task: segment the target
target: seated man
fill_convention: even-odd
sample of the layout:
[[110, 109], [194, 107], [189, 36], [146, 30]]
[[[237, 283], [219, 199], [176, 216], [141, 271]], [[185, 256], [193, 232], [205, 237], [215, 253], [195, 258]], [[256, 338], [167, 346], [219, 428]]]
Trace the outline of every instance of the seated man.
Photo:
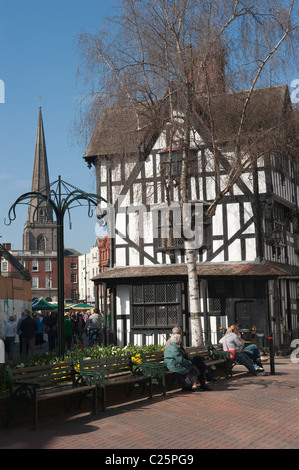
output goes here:
[[199, 384], [200, 382], [200, 387], [201, 389], [206, 391], [210, 390], [207, 386], [205, 380], [205, 374], [209, 374], [209, 372], [204, 362], [203, 358], [199, 357], [201, 356], [196, 356], [191, 359], [190, 358], [181, 344], [181, 340], [182, 330], [180, 327], [174, 327], [172, 330], [172, 334], [171, 336], [165, 344], [164, 357], [165, 359], [165, 352], [167, 348], [172, 341], [173, 335], [179, 335], [180, 337], [180, 342], [179, 346], [183, 357], [189, 361], [197, 368], [199, 373], [198, 378]]
[[[212, 390], [206, 385], [206, 380], [210, 382], [211, 381], [217, 381], [219, 377], [214, 377], [210, 370], [209, 369], [206, 365], [203, 358], [202, 357], [198, 355], [194, 356], [191, 358], [190, 357], [185, 350], [181, 344], [180, 346], [184, 353], [184, 357], [185, 357], [190, 360], [196, 366], [199, 371], [199, 375], [198, 379], [200, 384], [200, 388], [203, 390], [208, 391]], [[180, 334], [182, 337], [182, 331], [181, 327], [177, 326], [172, 329], [172, 334]], [[165, 350], [170, 342], [170, 337], [165, 344]]]
[[192, 389], [196, 388], [196, 381], [199, 375], [199, 370], [193, 364], [190, 360], [185, 357], [184, 353], [183, 348], [181, 348], [181, 334], [171, 334], [168, 344], [164, 352], [164, 361], [169, 371], [177, 373], [177, 377], [179, 385], [181, 386], [183, 391], [192, 391]]

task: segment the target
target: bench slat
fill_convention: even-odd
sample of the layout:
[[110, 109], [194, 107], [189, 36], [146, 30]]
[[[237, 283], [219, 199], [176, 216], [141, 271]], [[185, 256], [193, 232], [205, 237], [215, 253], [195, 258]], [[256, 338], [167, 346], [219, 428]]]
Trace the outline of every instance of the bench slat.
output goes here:
[[[63, 389], [55, 391], [51, 391], [51, 398], [57, 398], [63, 396], [87, 392], [93, 390], [94, 388], [93, 386], [89, 386], [85, 385], [87, 386], [73, 387], [71, 386], [68, 388]], [[48, 399], [47, 390], [46, 390], [41, 393], [40, 393], [38, 397], [38, 401], [43, 401]]]

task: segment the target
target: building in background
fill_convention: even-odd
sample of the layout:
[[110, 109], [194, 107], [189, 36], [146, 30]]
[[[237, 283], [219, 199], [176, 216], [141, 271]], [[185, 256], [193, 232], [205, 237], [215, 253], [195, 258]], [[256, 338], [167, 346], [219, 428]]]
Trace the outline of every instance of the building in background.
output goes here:
[[103, 311], [103, 297], [101, 287], [98, 293], [98, 287], [94, 284], [93, 279], [109, 265], [109, 239], [107, 235], [106, 237], [97, 237], [94, 244], [89, 253], [85, 254], [79, 256], [79, 293], [80, 301], [96, 306], [101, 311]]
[[31, 280], [30, 273], [24, 269], [23, 265], [15, 258], [12, 255], [5, 244], [0, 244], [0, 326], [0, 336], [2, 336], [4, 327], [10, 316], [14, 316], [17, 321], [20, 318], [22, 313], [25, 309], [31, 309]]

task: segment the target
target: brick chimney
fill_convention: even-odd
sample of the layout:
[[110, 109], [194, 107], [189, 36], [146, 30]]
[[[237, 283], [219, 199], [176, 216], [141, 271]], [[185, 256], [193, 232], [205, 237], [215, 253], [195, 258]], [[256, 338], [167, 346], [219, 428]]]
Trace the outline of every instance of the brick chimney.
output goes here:
[[225, 93], [225, 52], [223, 47], [218, 47], [215, 45], [205, 54], [196, 55], [193, 51], [192, 66], [192, 80], [195, 93], [200, 95]]
[[12, 250], [11, 249], [11, 243], [4, 243], [2, 244], [4, 248], [8, 251]]

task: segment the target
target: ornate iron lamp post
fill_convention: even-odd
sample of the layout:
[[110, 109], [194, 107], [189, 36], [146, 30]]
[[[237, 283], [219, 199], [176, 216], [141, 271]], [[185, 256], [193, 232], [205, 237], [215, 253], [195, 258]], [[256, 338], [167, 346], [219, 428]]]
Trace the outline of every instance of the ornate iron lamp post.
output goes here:
[[[40, 208], [42, 204], [51, 206], [54, 211], [56, 216], [57, 232], [57, 268], [58, 290], [58, 350], [59, 356], [64, 357], [64, 219], [65, 213], [77, 205], [88, 205], [88, 216], [92, 217], [92, 207], [97, 205], [100, 200], [107, 202], [105, 199], [95, 194], [87, 193], [61, 180], [61, 175], [55, 182], [50, 184], [50, 188], [43, 188], [45, 192], [29, 192], [22, 195], [16, 200], [9, 210], [8, 214], [9, 218], [9, 226], [16, 218], [16, 206], [23, 203], [28, 205], [32, 204], [32, 200], [36, 200], [36, 204], [34, 214]], [[83, 200], [88, 204], [81, 204]]]

